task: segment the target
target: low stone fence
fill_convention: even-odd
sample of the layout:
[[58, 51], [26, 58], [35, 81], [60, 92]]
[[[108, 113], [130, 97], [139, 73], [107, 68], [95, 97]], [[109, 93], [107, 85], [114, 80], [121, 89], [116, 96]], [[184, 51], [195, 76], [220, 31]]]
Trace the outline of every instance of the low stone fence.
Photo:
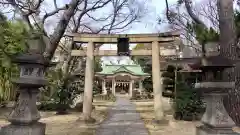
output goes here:
[[[164, 112], [166, 112], [168, 114], [172, 114], [173, 112], [173, 103], [171, 99], [169, 98], [163, 97], [162, 99], [162, 103]], [[154, 100], [152, 99], [144, 99], [142, 100], [132, 100], [130, 101], [135, 102], [135, 104], [140, 106], [143, 107], [152, 107], [153, 110], [154, 104]]]
[[153, 95], [151, 93], [143, 91], [144, 92], [139, 92], [138, 90], [134, 90], [132, 94], [132, 96], [131, 100], [140, 100], [153, 99]]
[[115, 101], [116, 99], [116, 97], [114, 95], [110, 94], [105, 95], [99, 94], [100, 95], [96, 95], [92, 98], [94, 98], [94, 100], [100, 100], [104, 101], [108, 100], [111, 101]]
[[131, 99], [132, 102], [153, 102], [153, 99], [145, 99], [137, 100]]

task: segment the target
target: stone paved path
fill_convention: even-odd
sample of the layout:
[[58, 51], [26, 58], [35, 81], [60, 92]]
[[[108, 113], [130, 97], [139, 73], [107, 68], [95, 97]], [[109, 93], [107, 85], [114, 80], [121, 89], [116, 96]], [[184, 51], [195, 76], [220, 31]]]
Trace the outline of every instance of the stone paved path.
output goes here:
[[96, 133], [96, 135], [148, 135], [148, 132], [144, 125], [144, 123], [140, 118], [140, 114], [136, 112], [136, 108], [135, 105], [130, 102], [127, 98], [117, 97], [117, 99], [114, 107], [109, 110], [110, 111], [109, 114], [108, 118], [103, 122], [97, 130]]

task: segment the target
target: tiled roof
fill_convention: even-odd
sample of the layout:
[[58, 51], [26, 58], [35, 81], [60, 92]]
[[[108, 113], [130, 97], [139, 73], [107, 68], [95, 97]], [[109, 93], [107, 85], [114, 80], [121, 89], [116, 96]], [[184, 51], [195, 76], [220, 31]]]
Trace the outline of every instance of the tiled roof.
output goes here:
[[97, 72], [97, 74], [108, 75], [113, 75], [117, 73], [124, 72], [126, 72], [133, 75], [140, 76], [146, 76], [150, 75], [148, 73], [144, 73], [141, 67], [142, 66], [136, 65], [106, 65], [102, 67], [104, 69], [100, 72]]

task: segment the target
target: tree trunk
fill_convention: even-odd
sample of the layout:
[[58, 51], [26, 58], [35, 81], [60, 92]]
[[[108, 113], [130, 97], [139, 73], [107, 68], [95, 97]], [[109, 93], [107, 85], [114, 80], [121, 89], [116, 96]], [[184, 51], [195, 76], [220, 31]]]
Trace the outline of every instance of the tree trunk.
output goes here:
[[[217, 6], [218, 6], [219, 21], [220, 35], [220, 55], [221, 55], [235, 61], [236, 60], [238, 59], [236, 39], [236, 35], [234, 19], [233, 0], [218, 0]], [[239, 75], [240, 64], [236, 64], [235, 68], [228, 69], [225, 75], [224, 76], [225, 81], [235, 81], [236, 85], [235, 84], [235, 89], [229, 90], [229, 94], [228, 95], [224, 100], [224, 104], [227, 111], [236, 124], [239, 125], [240, 123], [238, 113], [239, 107], [236, 108], [240, 102], [239, 97], [239, 93], [238, 91], [240, 84], [239, 80], [240, 74]]]
[[80, 0], [72, 0], [68, 6], [68, 9], [65, 11], [60, 19], [60, 20], [54, 32], [50, 37], [50, 45], [51, 46], [47, 47], [46, 53], [47, 51], [47, 54], [46, 59], [47, 57], [50, 61], [53, 56], [58, 45], [62, 37], [65, 32], [65, 28], [66, 29], [71, 18], [74, 14], [75, 10], [77, 7]]

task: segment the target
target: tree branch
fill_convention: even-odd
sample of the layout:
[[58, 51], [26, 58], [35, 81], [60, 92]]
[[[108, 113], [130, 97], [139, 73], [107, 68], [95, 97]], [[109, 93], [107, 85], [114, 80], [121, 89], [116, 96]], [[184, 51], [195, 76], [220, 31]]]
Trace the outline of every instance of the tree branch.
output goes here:
[[72, 0], [68, 6], [69, 6], [67, 10], [66, 9], [62, 16], [55, 30], [51, 36], [50, 37], [50, 41], [51, 45], [48, 49], [47, 51], [46, 49], [46, 58], [50, 61], [53, 56], [56, 49], [65, 31], [65, 30], [67, 27], [71, 17], [74, 15], [75, 10], [77, 7], [80, 0]]
[[184, 0], [185, 6], [189, 15], [193, 20], [194, 22], [205, 27], [206, 29], [207, 27], [194, 13], [191, 7], [191, 0]]
[[67, 10], [67, 6], [63, 6], [65, 7], [58, 8], [55, 10], [51, 12], [47, 13], [43, 16], [42, 23], [43, 25], [45, 22], [45, 21], [47, 18], [56, 14], [63, 10]]
[[166, 8], [166, 15], [167, 19], [169, 22], [170, 24], [172, 22], [171, 15], [170, 17], [170, 12], [168, 0], [165, 0]]

